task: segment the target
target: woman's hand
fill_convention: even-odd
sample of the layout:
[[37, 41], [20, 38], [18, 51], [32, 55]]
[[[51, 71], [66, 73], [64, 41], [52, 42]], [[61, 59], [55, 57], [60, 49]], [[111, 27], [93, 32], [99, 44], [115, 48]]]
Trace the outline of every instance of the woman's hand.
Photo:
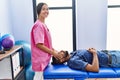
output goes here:
[[53, 55], [55, 58], [60, 60], [60, 58], [61, 60], [63, 56], [61, 54], [60, 55], [58, 51], [54, 50]]

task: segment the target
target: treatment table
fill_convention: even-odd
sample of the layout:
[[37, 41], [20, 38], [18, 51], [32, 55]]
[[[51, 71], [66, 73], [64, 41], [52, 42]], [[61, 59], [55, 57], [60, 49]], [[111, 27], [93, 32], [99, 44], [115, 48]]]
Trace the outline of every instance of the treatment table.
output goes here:
[[109, 67], [105, 68], [101, 67], [99, 72], [88, 72], [79, 70], [75, 70], [70, 68], [66, 65], [62, 64], [63, 65], [50, 65], [52, 64], [48, 65], [49, 66], [45, 69], [44, 74], [44, 78], [47, 79], [69, 79], [80, 80], [84, 80], [88, 78], [119, 78], [120, 76], [120, 68], [111, 68]]

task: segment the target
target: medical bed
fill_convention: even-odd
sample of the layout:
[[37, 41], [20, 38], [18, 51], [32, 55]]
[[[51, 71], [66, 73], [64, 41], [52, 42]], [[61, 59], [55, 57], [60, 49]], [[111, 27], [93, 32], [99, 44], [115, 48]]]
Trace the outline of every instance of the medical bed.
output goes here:
[[66, 65], [62, 64], [63, 65], [50, 65], [52, 64], [48, 65], [49, 66], [45, 69], [44, 74], [44, 78], [47, 79], [69, 79], [80, 80], [84, 80], [90, 78], [119, 78], [120, 76], [120, 68], [109, 68], [111, 67], [105, 68], [101, 67], [99, 72], [88, 72], [79, 70], [75, 70], [70, 68]]

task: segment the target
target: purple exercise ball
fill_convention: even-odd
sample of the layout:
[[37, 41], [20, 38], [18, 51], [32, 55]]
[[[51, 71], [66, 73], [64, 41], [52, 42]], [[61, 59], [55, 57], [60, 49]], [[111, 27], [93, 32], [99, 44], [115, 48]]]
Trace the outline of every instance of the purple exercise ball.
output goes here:
[[14, 39], [10, 37], [7, 37], [3, 39], [1, 43], [1, 45], [2, 45], [4, 49], [9, 49], [13, 47], [15, 42], [14, 43]]

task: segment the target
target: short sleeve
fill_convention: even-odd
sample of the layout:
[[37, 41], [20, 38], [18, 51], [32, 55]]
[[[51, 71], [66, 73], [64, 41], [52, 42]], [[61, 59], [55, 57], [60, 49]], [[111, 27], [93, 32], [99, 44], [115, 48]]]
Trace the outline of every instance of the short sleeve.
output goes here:
[[69, 67], [74, 69], [85, 70], [85, 68], [88, 63], [88, 62], [83, 61], [83, 59], [81, 58], [78, 57], [80, 56], [74, 56], [73, 58], [72, 56], [68, 62], [68, 65]]
[[44, 43], [44, 28], [43, 30], [42, 25], [41, 27], [40, 25], [36, 27], [33, 31], [33, 33], [35, 44], [40, 43]]

